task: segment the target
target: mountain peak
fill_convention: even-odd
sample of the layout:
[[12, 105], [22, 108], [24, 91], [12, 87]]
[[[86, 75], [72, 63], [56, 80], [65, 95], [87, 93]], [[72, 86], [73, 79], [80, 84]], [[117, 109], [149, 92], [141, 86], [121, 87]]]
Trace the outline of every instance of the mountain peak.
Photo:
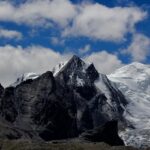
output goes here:
[[93, 64], [88, 64], [84, 62], [81, 58], [75, 55], [73, 55], [73, 57], [68, 61], [64, 64], [62, 66], [61, 65], [58, 65], [62, 67], [60, 67], [57, 71], [57, 73], [54, 73], [54, 76], [59, 78], [60, 77], [61, 79], [62, 75], [65, 79], [65, 83], [70, 84], [74, 84], [74, 86], [84, 86], [85, 84], [90, 85], [92, 85], [94, 82], [99, 76], [99, 75]]
[[73, 55], [70, 60], [81, 60], [79, 56], [75, 55]]
[[150, 65], [146, 64], [143, 64], [139, 62], [134, 62], [130, 64], [128, 64], [118, 69], [113, 73], [109, 76], [115, 76], [116, 78], [116, 75], [119, 77], [131, 76], [132, 74], [132, 78], [134, 75], [137, 79], [137, 75], [140, 76], [141, 76], [142, 73], [146, 73], [150, 75]]
[[69, 60], [67, 64], [75, 63], [77, 65], [85, 65], [85, 63], [81, 58], [76, 55], [73, 55], [71, 59]]
[[137, 68], [139, 68], [148, 67], [149, 65], [138, 62], [134, 62], [130, 64], [129, 65], [129, 66], [133, 66]]
[[71, 65], [73, 65], [75, 68], [75, 66], [78, 67], [86, 64], [84, 62], [82, 59], [79, 59], [81, 58], [76, 55], [73, 55], [68, 61], [62, 62], [61, 62], [53, 68], [53, 72], [52, 70], [54, 76], [57, 76], [59, 73], [60, 72], [66, 68], [67, 68]]
[[136, 62], [132, 62], [131, 65], [144, 65], [142, 63], [135, 61]]

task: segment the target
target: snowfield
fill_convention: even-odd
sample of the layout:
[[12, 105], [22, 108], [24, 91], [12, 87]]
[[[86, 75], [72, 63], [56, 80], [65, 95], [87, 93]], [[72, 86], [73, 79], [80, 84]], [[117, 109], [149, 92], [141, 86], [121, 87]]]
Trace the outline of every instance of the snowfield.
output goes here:
[[31, 79], [33, 80], [39, 77], [41, 75], [34, 73], [30, 72], [32, 73], [26, 73], [24, 74], [16, 80], [17, 81], [9, 86], [15, 87], [21, 83], [21, 82]]
[[123, 67], [117, 70], [113, 73], [109, 75], [108, 76], [109, 79], [116, 84], [116, 85], [122, 92], [126, 97], [126, 100], [127, 98], [129, 104], [127, 105], [126, 110], [124, 114], [125, 119], [129, 121], [132, 126], [136, 129], [127, 129], [124, 133], [120, 133], [121, 136], [125, 141], [127, 145], [131, 145], [140, 147], [142, 143], [145, 145], [150, 144], [150, 132], [146, 132], [150, 129], [150, 65], [146, 65], [139, 63], [136, 62], [129, 65]]

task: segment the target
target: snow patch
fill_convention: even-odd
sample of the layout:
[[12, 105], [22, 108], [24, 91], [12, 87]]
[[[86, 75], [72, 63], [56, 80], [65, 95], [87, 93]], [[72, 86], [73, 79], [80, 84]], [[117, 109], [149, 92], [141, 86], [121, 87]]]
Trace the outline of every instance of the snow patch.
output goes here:
[[111, 106], [111, 96], [109, 91], [104, 81], [105, 81], [106, 76], [102, 74], [99, 74], [99, 80], [96, 81], [95, 84], [98, 89], [103, 93], [105, 93], [105, 96], [107, 97], [107, 101]]
[[26, 73], [22, 75], [22, 76], [18, 78], [16, 82], [10, 85], [11, 87], [15, 87], [25, 81], [31, 79], [33, 80], [39, 77], [41, 75], [39, 75], [35, 73]]
[[76, 80], [77, 82], [77, 86], [84, 86], [84, 84], [85, 84], [83, 79], [81, 79], [77, 76]]
[[54, 67], [52, 71], [54, 76], [56, 76], [67, 63], [68, 61], [64, 62], [61, 62], [57, 65]]

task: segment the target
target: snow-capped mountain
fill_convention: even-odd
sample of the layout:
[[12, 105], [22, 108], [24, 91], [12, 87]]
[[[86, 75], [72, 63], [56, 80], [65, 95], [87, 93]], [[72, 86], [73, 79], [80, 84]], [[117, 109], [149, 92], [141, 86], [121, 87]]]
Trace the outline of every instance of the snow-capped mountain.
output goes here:
[[[94, 118], [100, 118], [100, 119], [101, 121], [97, 120], [97, 122], [95, 119], [96, 125], [98, 121], [99, 122], [102, 122], [103, 119], [101, 118], [105, 118], [104, 121], [107, 117], [108, 120], [116, 119], [121, 117], [124, 110], [125, 106], [127, 103], [123, 95], [109, 80], [106, 75], [98, 73], [94, 65], [89, 63], [85, 63], [83, 60], [76, 56], [73, 56], [59, 71], [55, 77], [55, 78], [61, 82], [62, 82], [62, 77], [64, 81], [63, 85], [65, 84], [64, 83], [74, 88], [74, 91], [84, 98], [88, 100], [88, 106], [91, 110], [93, 106], [94, 108], [96, 102], [98, 106], [98, 108], [97, 112], [92, 112], [96, 114], [95, 115], [99, 116]], [[103, 113], [103, 117], [98, 115], [101, 115], [101, 113]], [[101, 100], [104, 98], [104, 101]], [[81, 110], [78, 111], [81, 113]]]
[[115, 71], [115, 72], [108, 76], [108, 78], [116, 84], [116, 85], [122, 92], [125, 96], [128, 101], [128, 105], [126, 107], [126, 111], [124, 112], [124, 116], [126, 120], [128, 120], [133, 127], [135, 129], [128, 128], [124, 134], [122, 134], [123, 137], [128, 145], [140, 146], [143, 145], [150, 145], [150, 132], [149, 134], [150, 126], [150, 65], [147, 65], [135, 62], [135, 63], [130, 64], [119, 69]]
[[[129, 65], [123, 67], [117, 70], [112, 74], [107, 76], [98, 72], [93, 64], [86, 63], [77, 56], [73, 56], [69, 61], [62, 62], [55, 67], [51, 73], [50, 71], [40, 75], [33, 73], [27, 73], [18, 78], [16, 82], [7, 88], [0, 87], [0, 116], [6, 121], [16, 128], [19, 133], [19, 138], [25, 138], [31, 135], [35, 138], [40, 138], [45, 140], [49, 140], [67, 138], [75, 137], [85, 132], [89, 134], [88, 130], [94, 130], [92, 133], [95, 133], [95, 128], [99, 127], [108, 121], [115, 119], [119, 120], [121, 129], [120, 134], [126, 144], [138, 147], [150, 146], [150, 113], [150, 66], [135, 62]], [[18, 133], [12, 135], [18, 137]], [[18, 127], [22, 131], [18, 131]]]
[[[54, 69], [53, 73], [49, 71], [43, 74], [39, 75], [31, 73], [27, 74], [20, 78], [18, 80], [14, 86], [7, 87], [6, 89], [1, 88], [0, 103], [0, 116], [6, 121], [13, 126], [13, 132], [9, 133], [11, 138], [31, 138], [42, 139], [47, 141], [51, 140], [69, 138], [77, 137], [84, 132], [89, 130], [93, 130], [92, 134], [98, 131], [96, 129], [105, 123], [111, 120], [117, 120], [124, 125], [125, 121], [122, 116], [124, 112], [127, 102], [123, 94], [112, 83], [107, 77], [106, 75], [99, 74], [93, 64], [86, 64], [83, 60], [76, 56], [73, 56], [69, 61], [60, 64]], [[2, 137], [8, 137], [4, 132]], [[117, 129], [115, 122], [115, 133]], [[98, 141], [97, 137], [93, 137]]]

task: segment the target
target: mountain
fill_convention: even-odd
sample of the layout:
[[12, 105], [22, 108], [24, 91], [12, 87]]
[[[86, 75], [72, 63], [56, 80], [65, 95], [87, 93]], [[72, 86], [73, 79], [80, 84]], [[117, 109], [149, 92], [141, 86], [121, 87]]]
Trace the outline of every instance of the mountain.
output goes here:
[[141, 146], [145, 146], [150, 145], [150, 120], [149, 122], [150, 116], [150, 69], [150, 65], [147, 65], [136, 62], [133, 63], [125, 66], [115, 71], [115, 72], [108, 76], [109, 79], [115, 83], [115, 84], [125, 96], [128, 102], [128, 105], [126, 106], [126, 110], [124, 113], [124, 117], [130, 124], [132, 128], [127, 128], [125, 132], [121, 134], [123, 135], [122, 136], [126, 142], [127, 145], [135, 145], [139, 147]]
[[[99, 134], [102, 134], [110, 138], [99, 138], [102, 136], [95, 137], [95, 141], [102, 141], [106, 142], [115, 137], [116, 143], [110, 143], [113, 145], [122, 145], [123, 143], [117, 135], [118, 130], [117, 125], [113, 120], [118, 120], [119, 124], [126, 125], [123, 115], [127, 102], [123, 94], [112, 83], [105, 75], [99, 74], [93, 64], [87, 64], [77, 56], [73, 56], [69, 61], [60, 64], [51, 72], [49, 71], [41, 75], [37, 75], [33, 73], [24, 75], [18, 79], [16, 83], [4, 89], [1, 86], [0, 99], [0, 128], [4, 131], [0, 133], [0, 138], [17, 139], [35, 139], [48, 141], [53, 140], [75, 138], [90, 130]], [[113, 132], [106, 132], [105, 123], [107, 128], [107, 122], [110, 122], [108, 126], [114, 128]], [[92, 135], [92, 137], [96, 134]]]
[[[122, 116], [124, 110], [124, 106], [127, 104], [126, 100], [121, 92], [113, 86], [106, 76], [106, 75], [99, 74], [93, 64], [87, 64], [77, 56], [73, 56], [68, 62], [59, 72], [55, 77], [56, 81], [60, 81], [58, 82], [63, 86], [65, 85], [70, 88], [74, 90], [75, 94], [85, 100], [83, 104], [83, 100], [81, 104], [80, 101], [78, 106], [77, 104], [77, 116], [81, 117], [81, 113], [83, 115], [85, 110], [89, 112], [90, 112], [91, 118], [93, 121], [92, 126], [95, 126], [94, 127], [98, 125], [106, 122], [106, 120], [110, 120], [120, 118], [118, 119], [123, 119]], [[86, 123], [89, 124], [89, 122]]]

